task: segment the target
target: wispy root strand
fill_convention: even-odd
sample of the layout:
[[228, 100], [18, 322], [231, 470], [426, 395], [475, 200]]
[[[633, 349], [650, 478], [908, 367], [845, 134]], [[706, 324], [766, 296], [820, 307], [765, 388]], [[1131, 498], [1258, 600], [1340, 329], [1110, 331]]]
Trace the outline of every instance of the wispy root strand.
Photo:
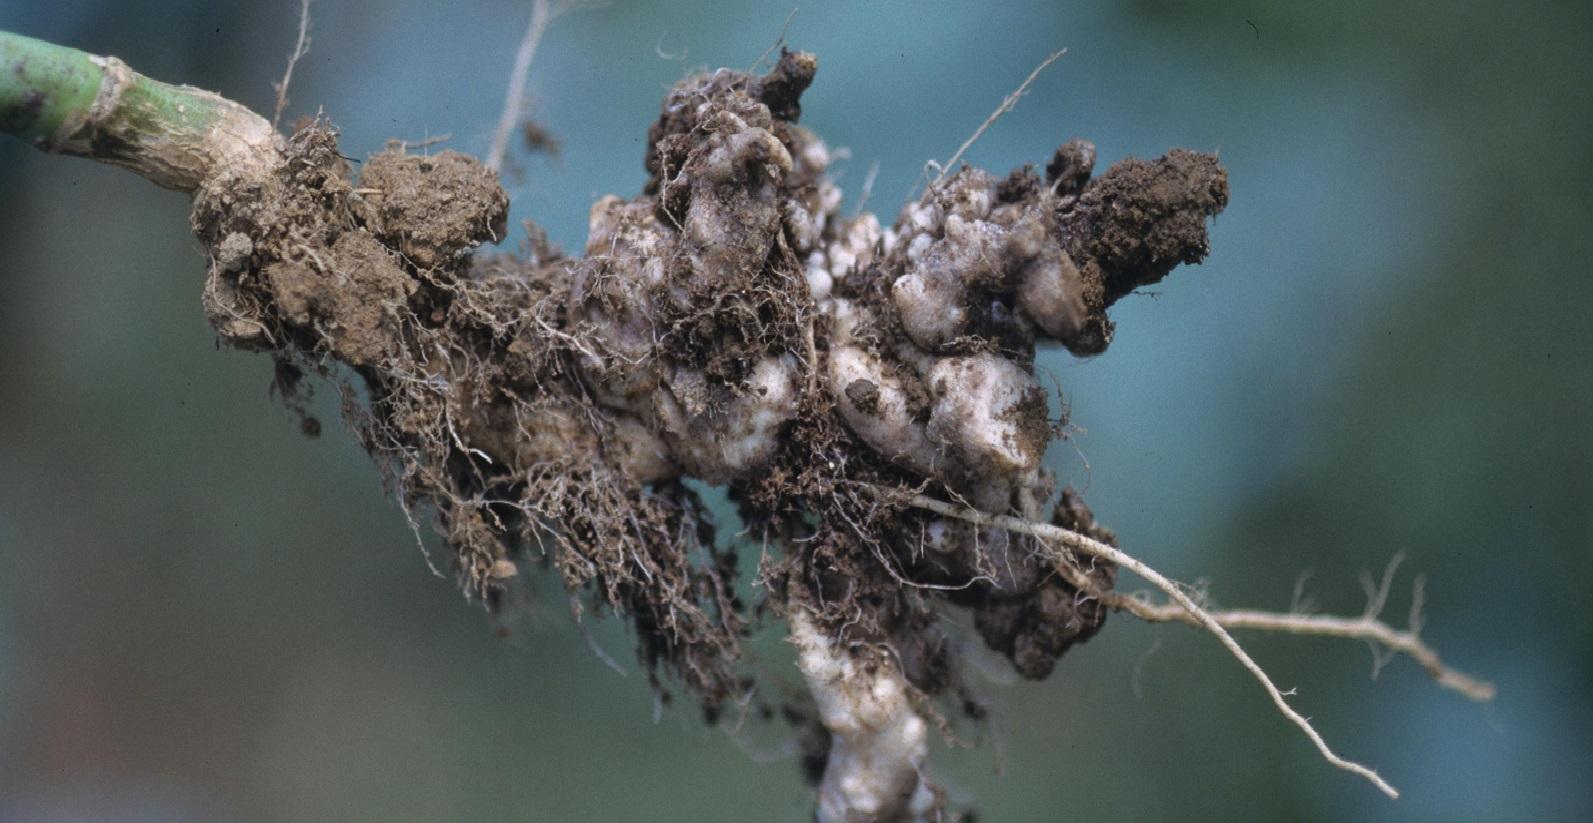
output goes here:
[[[1436, 652], [1419, 639], [1421, 586], [1418, 580], [1410, 630], [1398, 631], [1379, 620], [1398, 561], [1391, 563], [1380, 585], [1368, 586], [1369, 605], [1360, 617], [1351, 618], [1239, 610], [1210, 612], [1194, 601], [1181, 586], [1124, 551], [1085, 535], [1048, 524], [988, 513], [917, 494], [900, 499], [904, 504], [982, 526], [991, 526], [1037, 538], [1056, 560], [1059, 571], [1075, 586], [1111, 607], [1151, 622], [1180, 622], [1206, 629], [1257, 679], [1282, 714], [1299, 728], [1330, 764], [1368, 780], [1392, 799], [1400, 796], [1397, 790], [1369, 767], [1341, 757], [1330, 748], [1315, 728], [1286, 701], [1285, 695], [1230, 634], [1228, 629], [1247, 629], [1359, 639], [1380, 645], [1390, 653], [1406, 653], [1426, 669], [1440, 685], [1477, 700], [1490, 700], [1494, 694], [1494, 685], [1446, 667]], [[1168, 603], [1156, 604], [1141, 598], [1098, 589], [1077, 567], [1072, 553], [1084, 554], [1117, 564], [1147, 581], [1170, 598]]]

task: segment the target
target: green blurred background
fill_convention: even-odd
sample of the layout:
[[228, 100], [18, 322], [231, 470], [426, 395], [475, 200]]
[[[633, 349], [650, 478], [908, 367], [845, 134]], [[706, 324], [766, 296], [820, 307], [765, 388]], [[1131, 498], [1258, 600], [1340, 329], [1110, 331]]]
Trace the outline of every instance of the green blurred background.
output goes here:
[[[1586, 3], [1232, 3], [801, 3], [788, 40], [822, 56], [802, 121], [851, 154], [837, 169], [850, 196], [879, 162], [871, 206], [890, 218], [929, 158], [945, 158], [1050, 49], [1071, 50], [968, 157], [996, 171], [1035, 161], [1073, 135], [1094, 139], [1104, 163], [1180, 145], [1220, 151], [1234, 190], [1208, 261], [1117, 307], [1118, 342], [1089, 363], [1048, 353], [1081, 432], [1050, 456], [1135, 554], [1182, 580], [1207, 579], [1218, 603], [1284, 609], [1302, 569], [1321, 609], [1356, 612], [1363, 602], [1354, 575], [1402, 550], [1429, 582], [1429, 638], [1459, 667], [1498, 681], [1498, 701], [1480, 706], [1437, 688], [1405, 659], [1371, 679], [1367, 648], [1345, 641], [1241, 637], [1331, 742], [1406, 791], [1397, 803], [1326, 765], [1214, 642], [1183, 627], [1146, 627], [1118, 617], [1044, 683], [1012, 683], [1000, 666], [988, 667], [997, 720], [973, 750], [934, 750], [936, 772], [958, 801], [975, 798], [989, 820], [1586, 820], [1593, 816], [1593, 383], [1593, 133], [1593, 7]], [[0, 164], [0, 820], [806, 820], [810, 805], [781, 732], [759, 728], [736, 740], [679, 707], [658, 714], [621, 628], [602, 622], [591, 634], [630, 674], [618, 676], [593, 655], [553, 587], [506, 640], [428, 566], [368, 460], [337, 425], [312, 441], [268, 394], [269, 360], [217, 347], [198, 306], [203, 258], [187, 231], [187, 199], [117, 171], [3, 142]], [[773, 41], [792, 3], [619, 2], [560, 19], [536, 59], [533, 113], [566, 143], [561, 160], [525, 159], [509, 184], [515, 211], [578, 250], [592, 198], [639, 189], [646, 128], [667, 85], [692, 66], [749, 66]], [[529, 3], [321, 2], [314, 8], [312, 50], [295, 75], [289, 116], [320, 110], [343, 128], [345, 153], [363, 158], [388, 139], [452, 134], [451, 148], [484, 151]], [[202, 85], [267, 111], [296, 27], [297, 2], [6, 0], [0, 27], [116, 56], [159, 78]], [[1410, 589], [1400, 585], [1389, 615], [1402, 621]]]

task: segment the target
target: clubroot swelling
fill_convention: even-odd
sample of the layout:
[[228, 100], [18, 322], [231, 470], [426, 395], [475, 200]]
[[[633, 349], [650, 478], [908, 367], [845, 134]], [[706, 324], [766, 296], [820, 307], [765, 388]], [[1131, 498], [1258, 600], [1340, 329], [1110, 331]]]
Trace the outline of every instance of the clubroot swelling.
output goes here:
[[[590, 608], [630, 620], [656, 690], [685, 689], [713, 721], [734, 706], [803, 723], [822, 820], [928, 820], [945, 810], [925, 767], [929, 726], [986, 714], [943, 621], [950, 612], [968, 613], [981, 639], [1026, 678], [1046, 678], [1069, 647], [1096, 634], [1111, 610], [1192, 623], [1216, 633], [1330, 761], [1393, 791], [1370, 770], [1337, 757], [1225, 631], [1225, 625], [1357, 637], [1415, 657], [1445, 685], [1483, 699], [1492, 688], [1445, 668], [1415, 633], [1392, 630], [1377, 619], [1388, 585], [1360, 619], [1208, 612], [1170, 581], [1121, 552], [1081, 499], [1041, 464], [1062, 429], [1035, 374], [1036, 347], [1059, 344], [1080, 357], [1102, 353], [1115, 333], [1107, 311], [1117, 299], [1207, 255], [1207, 221], [1227, 205], [1227, 177], [1214, 156], [1176, 149], [1155, 161], [1125, 160], [1096, 176], [1092, 144], [1071, 140], [1043, 164], [996, 175], [962, 165], [932, 180], [888, 227], [871, 214], [842, 215], [825, 143], [796, 122], [817, 58], [785, 49], [767, 75], [721, 69], [679, 81], [649, 132], [643, 194], [596, 202], [584, 255], [568, 256], [533, 236], [523, 258], [475, 251], [507, 237], [508, 200], [493, 170], [456, 151], [413, 153], [397, 143], [353, 169], [328, 123], [306, 122], [285, 139], [241, 106], [144, 79], [120, 64], [0, 34], [0, 64], [18, 88], [0, 87], [0, 125], [47, 148], [112, 160], [194, 196], [193, 228], [209, 252], [204, 308], [222, 340], [275, 358], [278, 390], [298, 407], [310, 375], [341, 385], [346, 420], [410, 512], [429, 511], [448, 545], [460, 585], [494, 609], [505, 609], [529, 575], [551, 569]], [[745, 640], [769, 616], [786, 621], [814, 706], [793, 706], [760, 691]], [[741, 588], [734, 545], [720, 539], [689, 479], [728, 488], [749, 534], [768, 549], [752, 590]], [[1167, 594], [1166, 605], [1113, 592], [1122, 565]], [[76, 109], [61, 101], [66, 81], [96, 85]], [[184, 112], [184, 132], [161, 131], [164, 110]]]

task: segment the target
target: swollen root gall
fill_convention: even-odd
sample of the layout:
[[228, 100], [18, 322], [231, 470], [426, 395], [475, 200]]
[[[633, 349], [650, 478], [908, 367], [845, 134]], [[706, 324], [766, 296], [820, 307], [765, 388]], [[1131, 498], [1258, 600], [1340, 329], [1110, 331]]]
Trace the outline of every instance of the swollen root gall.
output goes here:
[[[1034, 370], [1038, 347], [1059, 345], [1084, 356], [1105, 350], [1114, 332], [1106, 311], [1117, 298], [1207, 253], [1206, 221], [1227, 203], [1226, 175], [1212, 156], [1177, 150], [1155, 161], [1126, 160], [1094, 178], [1094, 146], [1077, 139], [1061, 146], [1040, 177], [1029, 165], [1000, 177], [965, 165], [931, 185], [887, 226], [872, 214], [842, 215], [825, 143], [796, 122], [817, 58], [788, 50], [767, 76], [723, 69], [682, 79], [668, 94], [647, 138], [645, 190], [634, 198], [604, 197], [591, 208], [585, 254], [569, 257], [540, 243], [533, 261], [471, 251], [504, 238], [508, 201], [492, 170], [454, 151], [419, 157], [396, 145], [366, 161], [357, 183], [326, 124], [309, 123], [289, 140], [284, 161], [266, 177], [231, 178], [225, 170], [199, 188], [193, 220], [212, 257], [204, 304], [220, 337], [234, 344], [272, 352], [285, 367], [345, 383], [345, 417], [409, 508], [430, 509], [464, 588], [499, 609], [531, 573], [552, 570], [596, 609], [628, 618], [656, 687], [684, 686], [715, 718], [729, 701], [765, 702], [743, 642], [764, 614], [798, 618], [814, 660], [852, 673], [899, 665], [899, 697], [922, 709], [930, 697], [977, 718], [985, 710], [967, 689], [947, 613], [967, 608], [978, 636], [1026, 677], [1046, 677], [1066, 650], [1099, 630], [1106, 612], [1073, 588], [1031, 538], [905, 508], [887, 490], [920, 491], [967, 502], [987, 512], [1055, 522], [1109, 539], [1077, 496], [1043, 466], [1057, 428]], [[770, 546], [755, 590], [740, 590], [738, 564], [687, 479], [727, 486], [752, 537]], [[1113, 585], [1115, 569], [1099, 562], [1081, 570], [1102, 590]], [[916, 747], [923, 729], [902, 730]]]

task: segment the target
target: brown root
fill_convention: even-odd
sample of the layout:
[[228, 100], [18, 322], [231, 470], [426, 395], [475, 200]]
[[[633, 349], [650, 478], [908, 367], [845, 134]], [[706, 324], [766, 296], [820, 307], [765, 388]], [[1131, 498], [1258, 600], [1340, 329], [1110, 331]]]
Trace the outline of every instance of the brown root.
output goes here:
[[[1060, 428], [1033, 373], [1036, 347], [1052, 343], [1094, 354], [1111, 340], [1106, 308], [1123, 293], [1205, 253], [1204, 222], [1227, 202], [1225, 176], [1212, 157], [1177, 151], [1154, 163], [1125, 161], [1092, 181], [1093, 147], [1078, 140], [1061, 148], [1042, 178], [1026, 167], [1001, 178], [964, 166], [936, 181], [887, 228], [869, 213], [843, 218], [825, 144], [795, 121], [818, 64], [813, 54], [785, 51], [767, 76], [722, 70], [677, 83], [649, 134], [645, 193], [628, 201], [608, 196], [593, 206], [584, 257], [572, 259], [542, 244], [531, 261], [469, 253], [504, 236], [508, 201], [493, 170], [460, 153], [411, 154], [399, 143], [365, 161], [357, 181], [329, 126], [311, 122], [294, 135], [271, 175], [209, 179], [196, 195], [193, 226], [212, 254], [204, 304], [222, 339], [278, 357], [284, 395], [295, 404], [302, 374], [342, 382], [348, 422], [408, 509], [432, 509], [463, 588], [495, 609], [531, 570], [548, 567], [595, 608], [627, 617], [655, 686], [679, 682], [715, 717], [729, 701], [748, 701], [754, 681], [741, 642], [764, 612], [792, 617], [813, 670], [852, 671], [858, 687], [889, 682], [895, 702], [881, 721], [918, 753], [925, 723], [947, 724], [933, 700], [975, 720], [982, 716], [941, 622], [946, 608], [969, 608], [980, 636], [1028, 678], [1047, 677], [1066, 650], [1101, 629], [1116, 569], [1104, 561], [1071, 578], [1035, 538], [915, 511], [870, 489], [935, 492], [1001, 515], [1043, 519], [1111, 541], [1071, 489], [1053, 502], [1057, 482], [1041, 461]], [[759, 571], [763, 594], [756, 602], [737, 592], [737, 554], [721, 544], [687, 478], [728, 487], [750, 534], [779, 548]], [[825, 716], [834, 751], [855, 760], [889, 741], [844, 733], [844, 718]], [[939, 799], [914, 776], [899, 799], [920, 812]]]

